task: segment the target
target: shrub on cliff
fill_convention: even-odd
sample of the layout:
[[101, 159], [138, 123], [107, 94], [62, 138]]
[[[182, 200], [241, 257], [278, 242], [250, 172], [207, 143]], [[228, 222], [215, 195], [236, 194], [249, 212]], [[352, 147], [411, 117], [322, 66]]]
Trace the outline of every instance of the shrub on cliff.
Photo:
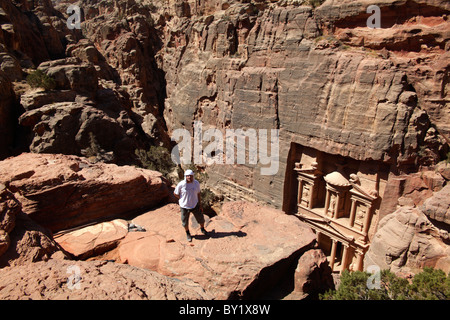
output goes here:
[[135, 150], [135, 153], [141, 163], [142, 167], [146, 169], [153, 170], [161, 172], [165, 176], [166, 176], [173, 171], [176, 166], [172, 160], [169, 152], [166, 148], [159, 146], [151, 146], [149, 150], [147, 151], [140, 149]]
[[27, 83], [32, 87], [34, 88], [38, 88], [39, 87], [44, 89], [47, 91], [54, 89], [56, 87], [56, 83], [54, 79], [46, 74], [41, 70], [37, 69], [37, 70], [31, 72], [26, 78]]
[[442, 270], [425, 267], [423, 271], [415, 275], [411, 282], [397, 276], [388, 270], [381, 271], [379, 288], [375, 288], [369, 289], [367, 283], [372, 274], [365, 272], [357, 271], [349, 273], [346, 269], [341, 276], [341, 282], [338, 289], [334, 291], [329, 291], [319, 297], [322, 300], [450, 300], [450, 272], [447, 276]]

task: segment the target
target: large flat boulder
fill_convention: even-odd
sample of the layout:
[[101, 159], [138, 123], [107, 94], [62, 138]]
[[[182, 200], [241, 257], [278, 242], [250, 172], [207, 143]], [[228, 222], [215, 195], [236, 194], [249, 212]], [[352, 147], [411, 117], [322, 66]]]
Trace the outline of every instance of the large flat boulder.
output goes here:
[[230, 202], [224, 204], [220, 215], [207, 220], [206, 228], [210, 233], [208, 238], [199, 232], [199, 227], [191, 218], [191, 233], [194, 238], [192, 243], [187, 242], [185, 233], [180, 220], [179, 205], [170, 204], [139, 216], [132, 222], [144, 227], [147, 232], [129, 233], [118, 247], [118, 254], [121, 262], [156, 271], [161, 274], [182, 279], [190, 279], [199, 284], [218, 299], [241, 298], [257, 298], [275, 286], [283, 277], [288, 269], [303, 252], [314, 245], [316, 237], [312, 230], [293, 216], [289, 216], [278, 210], [246, 202]]
[[55, 154], [41, 154], [25, 153], [16, 157], [8, 158], [0, 163], [0, 181], [10, 189], [21, 204], [24, 212], [41, 225], [49, 229], [53, 232], [78, 226], [95, 221], [122, 215], [139, 210], [152, 208], [162, 202], [169, 193], [165, 178], [158, 172], [138, 168], [130, 166], [118, 166], [113, 164], [97, 163], [91, 163], [85, 158], [74, 156]]
[[54, 235], [55, 241], [67, 252], [78, 259], [84, 259], [94, 255], [99, 255], [115, 247], [119, 241], [127, 235], [128, 231], [128, 224], [126, 220], [120, 219], [114, 219], [114, 220], [91, 225], [73, 230], [65, 231]]

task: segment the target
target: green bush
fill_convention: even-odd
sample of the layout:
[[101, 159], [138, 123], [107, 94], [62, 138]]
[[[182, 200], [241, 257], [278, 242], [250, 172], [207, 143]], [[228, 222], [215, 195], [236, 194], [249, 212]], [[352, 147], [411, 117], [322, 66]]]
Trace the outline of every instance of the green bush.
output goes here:
[[55, 89], [56, 85], [56, 83], [54, 79], [46, 74], [41, 70], [37, 69], [29, 74], [26, 78], [27, 83], [32, 87], [35, 88], [39, 87], [44, 89], [47, 91]]
[[305, 3], [310, 5], [314, 8], [318, 7], [324, 3], [326, 1], [324, 0], [309, 0]]
[[321, 300], [450, 300], [450, 274], [446, 276], [442, 270], [425, 267], [423, 271], [415, 275], [411, 283], [407, 280], [399, 277], [388, 270], [381, 271], [380, 280], [380, 285], [378, 289], [369, 289], [367, 285], [367, 281], [371, 275], [370, 273], [358, 271], [352, 272], [345, 270], [341, 275], [341, 282], [338, 289], [333, 291], [329, 291], [319, 296]]
[[151, 146], [148, 152], [147, 150], [139, 149], [135, 150], [135, 153], [141, 163], [142, 167], [151, 170], [160, 171], [165, 177], [174, 170], [176, 166], [172, 160], [169, 152], [166, 148], [159, 146]]

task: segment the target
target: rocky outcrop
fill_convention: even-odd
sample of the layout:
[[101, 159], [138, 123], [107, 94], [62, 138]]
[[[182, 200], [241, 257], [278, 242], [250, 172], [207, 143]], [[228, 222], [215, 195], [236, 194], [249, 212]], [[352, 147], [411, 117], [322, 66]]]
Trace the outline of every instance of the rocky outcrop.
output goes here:
[[0, 184], [0, 256], [7, 250], [10, 244], [10, 240], [9, 233], [13, 230], [15, 226], [16, 216], [21, 210], [21, 205], [10, 191], [2, 184]]
[[224, 204], [220, 215], [208, 219], [206, 229], [210, 232], [208, 237], [201, 235], [195, 220], [191, 218], [191, 233], [195, 236], [192, 244], [187, 243], [185, 233], [180, 222], [179, 205], [170, 204], [132, 219], [134, 223], [143, 227], [148, 231], [130, 233], [122, 240], [118, 248], [119, 261], [140, 267], [156, 271], [161, 274], [182, 279], [191, 279], [202, 286], [217, 299], [240, 298], [261, 298], [277, 286], [292, 269], [300, 255], [314, 246], [316, 237], [311, 230], [293, 216], [289, 216], [278, 210], [245, 202], [231, 202]]
[[59, 248], [53, 240], [50, 232], [44, 228], [38, 225], [23, 213], [21, 204], [14, 196], [4, 185], [0, 184], [0, 267], [21, 265], [42, 260], [47, 260], [57, 252], [61, 253]]
[[129, 166], [120, 167], [116, 165], [100, 163], [92, 164], [87, 159], [74, 156], [26, 153], [16, 157], [6, 159], [0, 163], [0, 183], [4, 184], [13, 192], [22, 205], [24, 212], [41, 225], [53, 231], [66, 229], [122, 214], [153, 207], [162, 202], [168, 194], [168, 187], [165, 180], [159, 172], [141, 169]]
[[364, 264], [365, 268], [372, 265], [378, 266], [381, 270], [388, 269], [394, 272], [416, 272], [426, 266], [442, 269], [448, 274], [450, 263], [450, 251], [448, 231], [448, 226], [438, 226], [432, 223], [420, 209], [409, 207], [401, 207], [396, 211], [382, 219], [379, 223], [378, 229], [374, 237], [369, 250], [365, 257]]
[[122, 265], [104, 261], [67, 261], [53, 259], [47, 262], [39, 262], [18, 267], [9, 267], [0, 269], [0, 299], [5, 300], [30, 299], [37, 300], [66, 300], [70, 299], [79, 300], [184, 300], [211, 299], [212, 297], [199, 286], [191, 281], [174, 279], [163, 276], [155, 272], [126, 265]]
[[448, 184], [439, 191], [435, 193], [432, 197], [428, 198], [420, 208], [427, 217], [434, 220], [445, 223], [446, 225], [450, 225], [450, 184]]
[[316, 297], [317, 299], [318, 294], [325, 292], [330, 289], [334, 288], [334, 286], [331, 269], [328, 263], [327, 258], [321, 249], [316, 249], [314, 250], [310, 250], [301, 256], [298, 262], [294, 275], [294, 289], [290, 296], [292, 298], [301, 299], [306, 297], [304, 296]]

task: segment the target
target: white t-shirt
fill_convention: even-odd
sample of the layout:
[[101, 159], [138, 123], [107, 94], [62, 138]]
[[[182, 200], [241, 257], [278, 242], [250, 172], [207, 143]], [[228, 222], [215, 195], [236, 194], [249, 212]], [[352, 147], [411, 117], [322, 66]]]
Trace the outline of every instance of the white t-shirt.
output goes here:
[[187, 183], [186, 180], [180, 181], [173, 192], [180, 197], [179, 202], [180, 207], [187, 209], [191, 209], [195, 208], [198, 202], [198, 195], [201, 191], [200, 187], [200, 183], [194, 179], [192, 183]]

